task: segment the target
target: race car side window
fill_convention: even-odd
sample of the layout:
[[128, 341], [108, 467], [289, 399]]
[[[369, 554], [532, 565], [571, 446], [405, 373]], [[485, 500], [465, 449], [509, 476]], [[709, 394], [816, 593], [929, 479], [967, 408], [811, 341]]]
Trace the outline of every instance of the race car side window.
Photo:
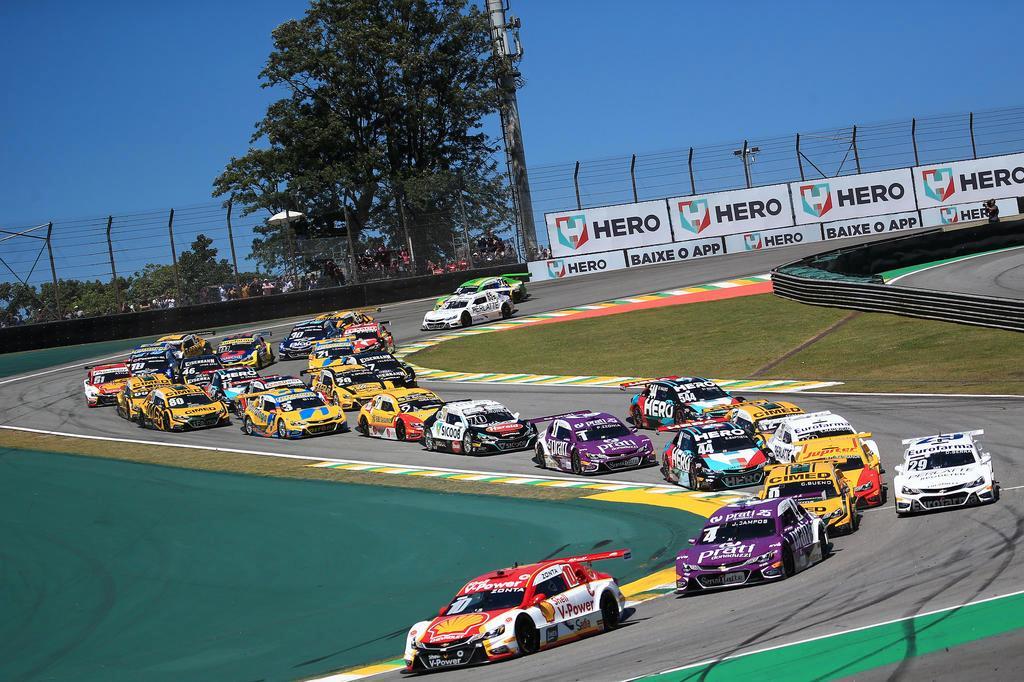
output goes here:
[[785, 511], [781, 514], [780, 520], [783, 528], [792, 527], [797, 524], [797, 518], [795, 513], [791, 507], [787, 507]]
[[276, 406], [274, 402], [270, 397], [265, 397], [263, 401], [262, 409], [266, 411], [272, 411]]
[[561, 573], [536, 584], [534, 594], [543, 594], [548, 598], [566, 591], [568, 588], [564, 577]]
[[782, 433], [782, 439], [783, 443], [788, 444], [792, 443], [792, 438], [790, 432], [787, 430]]
[[451, 425], [459, 425], [462, 423], [459, 415], [452, 413], [448, 413], [445, 417], [445, 422]]
[[486, 301], [486, 296], [479, 296], [474, 299], [473, 304], [476, 305], [483, 305]]

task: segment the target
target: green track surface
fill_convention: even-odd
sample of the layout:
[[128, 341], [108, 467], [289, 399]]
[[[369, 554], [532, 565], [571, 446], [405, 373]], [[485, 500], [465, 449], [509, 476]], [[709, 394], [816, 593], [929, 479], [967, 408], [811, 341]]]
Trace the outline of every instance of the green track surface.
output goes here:
[[649, 682], [714, 682], [732, 680], [810, 680], [821, 681], [848, 678], [867, 671], [938, 651], [947, 650], [985, 638], [1001, 635], [1024, 627], [1024, 595], [1015, 595], [923, 616], [899, 621], [709, 664], [694, 665], [683, 670], [641, 678]]
[[495, 567], [602, 548], [631, 547], [635, 560], [601, 565], [625, 582], [666, 566], [700, 524], [698, 517], [671, 509], [579, 499], [555, 502], [211, 473], [13, 449], [0, 449], [0, 680], [292, 680], [399, 655], [408, 626], [436, 612], [466, 580]]
[[1014, 246], [1005, 248], [953, 257], [904, 267], [890, 270], [879, 273], [885, 282], [889, 282], [897, 277], [903, 276], [932, 267], [946, 264], [968, 259], [1020, 248], [1020, 246]]

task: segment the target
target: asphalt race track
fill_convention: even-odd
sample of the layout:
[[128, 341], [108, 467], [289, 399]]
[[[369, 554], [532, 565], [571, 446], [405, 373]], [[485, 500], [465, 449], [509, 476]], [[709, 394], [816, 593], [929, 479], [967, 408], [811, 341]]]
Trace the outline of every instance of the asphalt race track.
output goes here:
[[907, 275], [894, 282], [894, 285], [926, 289], [938, 290], [1014, 299], [1024, 299], [1024, 248], [1016, 248], [953, 262]]
[[[806, 395], [792, 397], [807, 410], [829, 409], [844, 415], [858, 428], [875, 433], [889, 481], [900, 457], [900, 438], [984, 427], [1004, 496], [996, 505], [897, 520], [891, 505], [865, 512], [859, 532], [835, 541], [836, 553], [825, 563], [782, 583], [685, 598], [665, 597], [641, 604], [627, 627], [534, 656], [482, 668], [445, 672], [444, 680], [620, 680], [703, 660], [823, 635], [1024, 589], [1024, 557], [1015, 556], [1024, 528], [1024, 488], [1024, 451], [1017, 437], [1024, 422], [1024, 399], [824, 395]], [[295, 442], [249, 438], [235, 426], [197, 433], [171, 434], [144, 430], [115, 416], [112, 409], [86, 409], [82, 395], [83, 370], [76, 367], [29, 378], [0, 381], [0, 424], [93, 435], [209, 445], [351, 459], [517, 473], [540, 473], [524, 452], [472, 458], [424, 451], [418, 445], [363, 438], [354, 433]], [[811, 246], [615, 272], [530, 286], [534, 297], [519, 307], [524, 314], [766, 271], [823, 247]], [[446, 398], [492, 397], [529, 417], [591, 407], [624, 416], [628, 395], [611, 389], [468, 385], [423, 382]], [[930, 679], [961, 679], [984, 659], [973, 655], [945, 667], [928, 655], [882, 671], [871, 679], [900, 679], [925, 675]], [[418, 327], [429, 301], [387, 305], [377, 319], [388, 319], [400, 344], [423, 336]], [[996, 650], [986, 639], [964, 649], [999, 654], [1003, 671], [1024, 669], [1024, 653], [1017, 635], [998, 638], [1010, 645]], [[995, 274], [1009, 272], [1012, 261], [991, 257], [964, 262], [963, 271], [978, 265]], [[646, 482], [660, 482], [657, 469], [611, 474], [609, 478]], [[298, 373], [304, 362], [278, 363], [264, 372]], [[470, 575], [451, 577], [452, 592]], [[654, 435], [659, 451], [667, 436]]]

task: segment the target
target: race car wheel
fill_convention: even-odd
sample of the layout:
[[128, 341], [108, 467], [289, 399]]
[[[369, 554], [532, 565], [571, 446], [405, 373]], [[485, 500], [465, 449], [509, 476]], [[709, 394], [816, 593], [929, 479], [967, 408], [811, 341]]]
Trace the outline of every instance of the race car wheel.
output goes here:
[[615, 598], [610, 592], [606, 592], [601, 596], [600, 607], [603, 623], [603, 627], [605, 632], [616, 629], [619, 625], [620, 619], [620, 612]]
[[362, 435], [368, 437], [369, 433], [368, 423], [365, 417], [360, 417], [357, 424], [357, 431]]
[[512, 309], [510, 305], [506, 303], [502, 305], [501, 312], [502, 319], [506, 319], [512, 316]]
[[426, 450], [430, 451], [434, 451], [436, 448], [434, 439], [432, 435], [428, 431], [424, 435], [423, 443]]
[[473, 455], [472, 446], [472, 441], [471, 434], [467, 431], [464, 435], [462, 441], [462, 446], [463, 454], [469, 455]]
[[546, 462], [544, 454], [543, 447], [539, 440], [535, 445], [535, 452], [533, 460], [538, 467], [542, 469], [546, 469]]
[[120, 404], [119, 403], [116, 407], [116, 415], [122, 418], [125, 418], [125, 414]]
[[691, 461], [689, 468], [689, 481], [691, 489], [695, 490], [699, 490], [703, 487], [698, 482], [698, 467], [695, 461]]
[[251, 419], [246, 415], [243, 420], [242, 429], [243, 433], [247, 435], [253, 435], [253, 427]]
[[573, 450], [571, 457], [571, 469], [574, 474], [578, 475], [582, 475], [583, 472], [579, 454], [577, 450]]
[[783, 547], [783, 579], [791, 577], [795, 574], [795, 564], [792, 552], [788, 546]]
[[634, 427], [638, 428], [642, 428], [645, 426], [643, 422], [641, 411], [635, 406], [631, 411], [632, 422]]
[[859, 527], [860, 519], [860, 515], [853, 509], [852, 517], [850, 525], [850, 529], [851, 533], [857, 531]]
[[162, 430], [167, 432], [171, 431], [171, 423], [169, 415], [165, 414], [162, 420]]
[[472, 318], [468, 312], [464, 312], [460, 319], [460, 323], [462, 327], [467, 327], [471, 326], [472, 322]]
[[521, 615], [516, 622], [514, 630], [517, 644], [521, 655], [526, 656], [538, 652], [540, 645], [540, 639], [539, 632], [535, 625], [529, 617], [525, 615]]
[[404, 422], [399, 420], [396, 424], [395, 431], [397, 440], [402, 441], [406, 441], [406, 428]]
[[823, 561], [829, 557], [831, 553], [832, 545], [828, 539], [827, 532], [823, 526], [820, 533], [820, 548], [821, 560]]
[[993, 497], [992, 502], [994, 503], [998, 501], [1000, 497], [1000, 486], [997, 484], [993, 484]]
[[288, 435], [287, 428], [283, 420], [278, 422], [277, 429], [277, 434], [279, 438], [287, 438]]

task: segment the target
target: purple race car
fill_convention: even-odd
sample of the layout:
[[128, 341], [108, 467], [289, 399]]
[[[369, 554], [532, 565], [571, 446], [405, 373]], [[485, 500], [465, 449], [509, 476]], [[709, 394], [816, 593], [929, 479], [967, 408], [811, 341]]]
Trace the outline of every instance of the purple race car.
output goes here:
[[552, 467], [579, 475], [597, 473], [603, 469], [610, 471], [656, 465], [657, 460], [651, 439], [641, 434], [612, 415], [604, 412], [580, 411], [528, 420], [535, 424], [547, 421], [551, 422], [547, 429], [539, 435], [535, 448], [534, 462], [542, 468]]
[[709, 519], [698, 537], [690, 540], [693, 547], [679, 552], [676, 561], [676, 594], [682, 594], [783, 579], [825, 559], [831, 550], [824, 521], [804, 509], [790, 497], [762, 500], [748, 500], [722, 507]]

